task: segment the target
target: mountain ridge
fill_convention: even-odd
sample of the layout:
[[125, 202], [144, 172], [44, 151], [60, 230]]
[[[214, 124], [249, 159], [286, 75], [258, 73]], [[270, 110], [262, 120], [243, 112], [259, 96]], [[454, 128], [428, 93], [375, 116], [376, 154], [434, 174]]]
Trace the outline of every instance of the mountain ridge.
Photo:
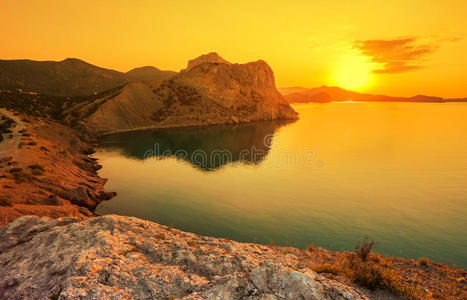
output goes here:
[[177, 73], [172, 71], [162, 71], [156, 68], [150, 70], [138, 68], [133, 69], [126, 73], [121, 72], [114, 70], [100, 67], [89, 63], [77, 58], [67, 58], [60, 61], [39, 61], [26, 59], [0, 60], [0, 90], [20, 90], [55, 96], [85, 96], [99, 93], [132, 82], [142, 80], [146, 80], [165, 79]]
[[294, 87], [284, 87], [278, 89], [284, 97], [289, 103], [327, 102], [340, 101], [352, 101], [375, 102], [416, 102], [433, 103], [456, 102], [467, 102], [467, 98], [446, 98], [423, 95], [418, 95], [411, 97], [397, 97], [384, 95], [361, 93], [336, 87], [323, 86], [312, 88]]

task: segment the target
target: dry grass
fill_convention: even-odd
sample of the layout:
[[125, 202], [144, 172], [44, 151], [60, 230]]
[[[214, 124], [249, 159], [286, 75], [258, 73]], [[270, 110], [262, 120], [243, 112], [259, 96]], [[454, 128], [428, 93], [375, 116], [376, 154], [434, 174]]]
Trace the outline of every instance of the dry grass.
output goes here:
[[423, 266], [428, 266], [430, 262], [431, 261], [427, 258], [425, 257], [421, 257], [418, 259], [418, 263]]
[[366, 236], [362, 244], [360, 244], [360, 241], [358, 241], [355, 247], [355, 252], [358, 257], [363, 261], [367, 261], [369, 256], [372, 252], [372, 249], [375, 244], [375, 242], [373, 241], [369, 242], [367, 237]]
[[318, 264], [313, 267], [313, 270], [318, 273], [326, 273], [334, 275], [338, 275], [346, 273], [346, 270], [340, 266], [336, 264]]
[[305, 247], [305, 250], [311, 253], [312, 252], [316, 251], [316, 248], [314, 244], [312, 243], [310, 244], [309, 245]]
[[161, 233], [160, 234], [156, 234], [155, 237], [157, 239], [164, 240], [166, 238], [165, 234]]
[[357, 284], [372, 290], [381, 289], [389, 291], [396, 295], [409, 297], [412, 298], [422, 298], [423, 293], [420, 291], [413, 285], [405, 283], [401, 276], [393, 270], [392, 270], [377, 263], [365, 261], [361, 261], [355, 257], [351, 259], [350, 258], [348, 266], [349, 267], [352, 280]]
[[190, 246], [194, 246], [193, 247], [197, 246], [197, 242], [193, 240], [190, 240], [186, 243]]
[[125, 256], [129, 253], [137, 252], [139, 250], [135, 247], [132, 247], [132, 248], [125, 250], [120, 253], [120, 255]]
[[[401, 266], [399, 261], [396, 265], [393, 262], [394, 258], [381, 256], [380, 254], [372, 252], [372, 248], [375, 243], [366, 239], [363, 243], [357, 243], [354, 253], [333, 253], [319, 248], [315, 248], [311, 245], [305, 248], [303, 253], [311, 260], [310, 267], [315, 272], [323, 274], [327, 277], [330, 276], [336, 280], [342, 281], [346, 283], [351, 282], [371, 290], [385, 290], [392, 294], [403, 297], [418, 299], [433, 299], [437, 288], [427, 290], [425, 286], [421, 285], [418, 276], [422, 275], [419, 271], [412, 269], [414, 263], [406, 262]], [[448, 287], [450, 293], [457, 287]], [[461, 295], [462, 291], [457, 292]]]

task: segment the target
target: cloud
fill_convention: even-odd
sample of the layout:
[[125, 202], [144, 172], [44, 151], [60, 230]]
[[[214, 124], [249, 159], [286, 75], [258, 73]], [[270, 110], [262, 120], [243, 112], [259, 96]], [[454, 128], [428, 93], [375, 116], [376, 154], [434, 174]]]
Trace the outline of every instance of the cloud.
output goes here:
[[382, 64], [382, 68], [373, 70], [374, 73], [382, 73], [389, 74], [406, 72], [419, 69], [424, 67], [420, 65], [422, 59], [436, 51], [438, 47], [438, 45], [434, 43], [420, 43], [418, 38], [412, 37], [408, 38], [389, 40], [374, 40], [354, 41], [354, 48], [358, 49], [364, 55], [369, 57], [373, 62]]

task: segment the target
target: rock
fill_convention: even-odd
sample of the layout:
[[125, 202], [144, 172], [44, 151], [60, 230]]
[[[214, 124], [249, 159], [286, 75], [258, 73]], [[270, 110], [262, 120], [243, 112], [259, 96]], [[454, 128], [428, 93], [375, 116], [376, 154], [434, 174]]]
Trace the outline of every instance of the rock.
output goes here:
[[189, 61], [186, 69], [182, 70], [182, 72], [191, 70], [194, 67], [203, 63], [216, 63], [231, 64], [231, 63], [227, 61], [214, 52], [210, 52], [212, 53], [205, 54], [198, 57]]
[[273, 72], [266, 62], [260, 61], [243, 64], [232, 64], [224, 60], [214, 52], [190, 61], [187, 68], [170, 79], [162, 81], [148, 81], [131, 83], [123, 87], [117, 92], [87, 103], [81, 103], [69, 111], [66, 120], [69, 124], [80, 123], [87, 132], [93, 135], [99, 135], [113, 132], [152, 128], [162, 128], [186, 126], [198, 126], [239, 123], [265, 120], [286, 119], [297, 119], [297, 114], [277, 90]]
[[[15, 220], [0, 230], [0, 299], [46, 299], [51, 296], [61, 299], [165, 299], [172, 297], [179, 299], [367, 299], [361, 292], [337, 282], [323, 277], [308, 269], [293, 268], [283, 265], [281, 257], [274, 253], [254, 254], [257, 245], [230, 241], [226, 250], [226, 243], [224, 239], [207, 238], [184, 232], [132, 217], [108, 216], [90, 218], [80, 221], [72, 218], [52, 219], [27, 216]], [[157, 238], [163, 234], [165, 239]]]

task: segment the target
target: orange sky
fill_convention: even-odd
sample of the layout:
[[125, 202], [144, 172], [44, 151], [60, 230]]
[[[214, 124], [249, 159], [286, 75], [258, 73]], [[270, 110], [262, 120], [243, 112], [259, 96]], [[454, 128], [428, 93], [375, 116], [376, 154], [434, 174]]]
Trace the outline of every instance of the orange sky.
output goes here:
[[0, 59], [27, 58], [41, 60], [59, 60], [69, 57], [76, 57], [100, 66], [125, 71], [137, 66], [152, 65], [164, 69], [181, 70], [188, 60], [206, 52], [215, 51], [231, 62], [245, 62], [260, 59], [266, 60], [274, 70], [278, 86], [303, 86], [338, 85], [363, 91], [401, 96], [421, 94], [449, 97], [467, 97], [467, 0], [440, 1], [436, 0], [400, 0], [382, 1], [366, 0], [338, 1], [318, 0], [292, 1], [256, 0], [216, 1], [212, 0], [144, 1], [101, 0], [59, 1], [42, 0], [16, 1], [0, 0]]

